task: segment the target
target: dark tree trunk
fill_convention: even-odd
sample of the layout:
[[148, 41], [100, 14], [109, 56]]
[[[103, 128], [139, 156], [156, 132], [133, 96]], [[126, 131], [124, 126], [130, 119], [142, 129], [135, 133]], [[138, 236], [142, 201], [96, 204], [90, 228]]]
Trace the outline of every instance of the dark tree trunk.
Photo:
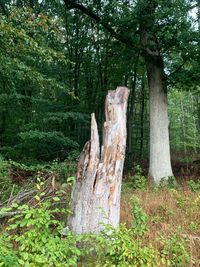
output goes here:
[[141, 161], [143, 153], [144, 136], [144, 116], [145, 100], [145, 87], [144, 76], [142, 80], [141, 93], [141, 102], [140, 119], [140, 128], [141, 126], [140, 131], [140, 148], [139, 157]]
[[139, 55], [138, 54], [135, 64], [134, 71], [134, 75], [132, 85], [131, 83], [130, 100], [128, 110], [127, 130], [127, 137], [128, 135], [127, 142], [127, 146], [128, 164], [131, 166], [133, 163], [133, 146], [132, 142], [133, 138], [132, 134], [133, 132], [133, 127], [134, 111], [136, 90], [137, 74], [137, 69], [139, 57]]

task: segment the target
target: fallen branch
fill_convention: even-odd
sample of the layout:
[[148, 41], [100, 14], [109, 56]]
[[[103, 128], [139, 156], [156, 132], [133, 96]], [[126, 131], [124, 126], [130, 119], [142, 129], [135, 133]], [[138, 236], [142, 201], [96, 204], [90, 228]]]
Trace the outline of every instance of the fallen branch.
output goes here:
[[[13, 195], [13, 189], [12, 191], [9, 198], [5, 201], [2, 203], [0, 203], [0, 219], [8, 217], [11, 217], [17, 214], [22, 214], [23, 212], [24, 211], [14, 210], [12, 212], [12, 206], [14, 203], [19, 205], [26, 204], [35, 208], [37, 207], [38, 203], [36, 199], [35, 198], [39, 193], [40, 197], [40, 203], [43, 202], [50, 200], [55, 196], [55, 192], [57, 191], [58, 187], [56, 184], [54, 175], [50, 177], [52, 178], [48, 178], [44, 183], [41, 190], [36, 189], [34, 184], [31, 189], [24, 189], [26, 190], [19, 192], [17, 195]], [[66, 203], [66, 194], [63, 196], [59, 196], [60, 200], [60, 203], [56, 201], [56, 205]]]

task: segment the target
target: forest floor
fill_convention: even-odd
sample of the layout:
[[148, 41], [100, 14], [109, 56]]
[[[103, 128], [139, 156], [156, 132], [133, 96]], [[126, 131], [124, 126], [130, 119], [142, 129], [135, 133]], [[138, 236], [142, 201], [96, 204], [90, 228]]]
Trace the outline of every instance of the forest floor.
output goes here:
[[[196, 267], [200, 266], [200, 191], [194, 192], [193, 193], [186, 183], [185, 185], [177, 189], [169, 188], [154, 189], [150, 187], [144, 190], [133, 190], [125, 188], [122, 193], [121, 210], [121, 223], [125, 223], [129, 227], [131, 227], [132, 219], [131, 211], [132, 209], [130, 200], [132, 195], [137, 196], [145, 212], [148, 216], [148, 230], [145, 235], [144, 242], [147, 246], [151, 245], [159, 250], [161, 249], [162, 244], [161, 240], [167, 240], [178, 232], [180, 233], [182, 237], [186, 240], [187, 248], [189, 252], [191, 260], [194, 260], [195, 264], [190, 263], [190, 266], [194, 266]], [[171, 240], [171, 247], [175, 246], [172, 239]], [[173, 241], [177, 242], [180, 240], [175, 240]]]
[[[127, 174], [123, 182], [122, 190], [121, 209], [121, 216], [120, 220], [122, 224], [126, 224], [127, 228], [131, 228], [133, 222], [132, 209], [133, 208], [131, 200], [132, 196], [137, 198], [143, 210], [148, 216], [147, 230], [142, 238], [144, 245], [151, 246], [159, 251], [167, 244], [170, 248], [172, 253], [179, 253], [177, 244], [183, 240], [190, 257], [189, 267], [200, 267], [200, 194], [199, 169], [193, 166], [187, 166], [188, 171], [188, 175], [184, 177], [176, 179], [173, 178], [168, 185], [155, 187], [147, 183], [147, 180], [140, 170], [135, 173]], [[61, 201], [66, 208], [66, 202], [69, 202], [73, 177], [68, 178], [74, 170], [68, 166], [68, 177], [64, 175], [66, 166], [58, 166], [53, 170], [48, 171], [44, 169], [36, 172], [34, 168], [29, 169], [19, 165], [12, 163], [9, 167], [6, 180], [5, 179], [7, 163], [1, 168], [0, 187], [1, 195], [0, 208], [13, 202], [25, 196], [24, 192], [28, 190], [31, 192], [37, 182], [37, 179], [43, 177], [46, 181], [44, 185], [45, 197], [47, 200], [54, 197], [55, 192], [61, 192], [59, 196]], [[30, 197], [22, 199], [22, 204], [26, 203], [30, 205], [35, 205], [33, 194]], [[8, 222], [0, 218], [0, 234], [3, 232]], [[184, 172], [185, 165], [178, 169], [180, 173]], [[59, 221], [67, 219], [58, 215]], [[6, 196], [3, 196], [3, 188], [6, 188], [5, 192]]]
[[[144, 243], [160, 249], [162, 245], [162, 240], [167, 240], [174, 236], [179, 232], [182, 237], [186, 240], [187, 249], [190, 255], [190, 266], [200, 267], [200, 160], [195, 160], [190, 163], [188, 163], [175, 160], [172, 161], [173, 171], [176, 178], [172, 177], [171, 178], [166, 186], [155, 187], [149, 184], [143, 189], [141, 178], [147, 177], [148, 167], [147, 161], [141, 162], [142, 172], [138, 174], [133, 171], [132, 175], [127, 173], [122, 189], [121, 212], [121, 223], [125, 223], [130, 228], [133, 220], [131, 211], [132, 207], [130, 199], [133, 195], [137, 197], [143, 209], [148, 216], [148, 230], [145, 235]], [[172, 248], [180, 240], [175, 240], [173, 245], [173, 237], [169, 244]], [[136, 183], [132, 181], [135, 177], [137, 179], [136, 190], [132, 188]]]

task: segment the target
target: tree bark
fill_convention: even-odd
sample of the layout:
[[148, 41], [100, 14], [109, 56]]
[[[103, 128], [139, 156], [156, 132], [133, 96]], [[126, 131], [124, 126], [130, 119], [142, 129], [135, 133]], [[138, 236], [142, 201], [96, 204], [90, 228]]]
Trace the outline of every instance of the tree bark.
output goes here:
[[141, 98], [140, 115], [140, 142], [139, 159], [141, 160], [143, 156], [143, 152], [144, 138], [144, 117], [145, 101], [145, 87], [144, 74], [142, 78], [141, 91]]
[[73, 214], [68, 217], [68, 226], [73, 232], [78, 234], [83, 233], [99, 232], [104, 228], [103, 224], [110, 224], [114, 227], [119, 226], [120, 208], [121, 186], [126, 144], [126, 115], [128, 95], [129, 93], [127, 87], [118, 87], [116, 90], [108, 92], [105, 104], [105, 111], [106, 121], [104, 122], [103, 133], [103, 144], [100, 152], [98, 131], [94, 113], [92, 114], [91, 125], [91, 139], [85, 145], [78, 163], [78, 169], [72, 193], [72, 210]]
[[136, 58], [136, 60], [134, 68], [134, 74], [133, 79], [130, 90], [130, 98], [129, 96], [130, 101], [128, 109], [128, 115], [127, 128], [128, 132], [127, 139], [127, 149], [128, 161], [128, 165], [132, 167], [133, 163], [134, 156], [133, 149], [132, 138], [133, 140], [133, 125], [134, 115], [135, 101], [136, 89], [137, 75], [137, 71], [139, 59], [139, 53]]
[[171, 165], [170, 151], [169, 138], [169, 132], [168, 125], [169, 127], [167, 104], [167, 93], [166, 76], [164, 72], [164, 66], [163, 57], [160, 50], [159, 43], [154, 31], [155, 21], [155, 16], [156, 8], [158, 3], [154, 0], [144, 2], [143, 11], [145, 15], [144, 17], [145, 19], [140, 21], [140, 35], [141, 43], [143, 47], [143, 58], [144, 56], [147, 72], [149, 89], [150, 99], [150, 155], [149, 176], [152, 177], [155, 184], [159, 184], [163, 179], [166, 180], [171, 176], [173, 176]]
[[161, 57], [156, 58], [158, 61], [152, 61], [148, 59], [147, 64], [147, 69], [149, 85], [150, 95], [150, 155], [149, 176], [153, 178], [153, 180], [156, 184], [160, 183], [162, 179], [167, 180], [169, 176], [173, 176], [171, 165], [170, 153], [169, 136], [169, 132], [168, 125], [169, 127], [167, 104], [167, 93], [165, 89], [164, 78], [164, 70]]

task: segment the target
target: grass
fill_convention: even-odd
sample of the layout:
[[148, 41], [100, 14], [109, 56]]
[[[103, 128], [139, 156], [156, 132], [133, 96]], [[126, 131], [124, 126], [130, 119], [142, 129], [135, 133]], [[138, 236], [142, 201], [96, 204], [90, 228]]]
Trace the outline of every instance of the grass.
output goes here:
[[[136, 190], [134, 191], [130, 189], [123, 190], [121, 204], [121, 222], [126, 223], [127, 227], [130, 227], [132, 222], [130, 198], [133, 195], [137, 196], [144, 210], [147, 214], [149, 219], [148, 222], [148, 228], [149, 230], [145, 236], [144, 241], [147, 245], [152, 244], [156, 248], [160, 249], [161, 247], [160, 237], [166, 239], [173, 235], [179, 227], [182, 236], [188, 240], [187, 244], [191, 260], [190, 266], [200, 266], [200, 196], [200, 192], [193, 192], [185, 185], [177, 190], [165, 188], [155, 188], [149, 187], [145, 190]], [[191, 262], [193, 258], [195, 265]]]

